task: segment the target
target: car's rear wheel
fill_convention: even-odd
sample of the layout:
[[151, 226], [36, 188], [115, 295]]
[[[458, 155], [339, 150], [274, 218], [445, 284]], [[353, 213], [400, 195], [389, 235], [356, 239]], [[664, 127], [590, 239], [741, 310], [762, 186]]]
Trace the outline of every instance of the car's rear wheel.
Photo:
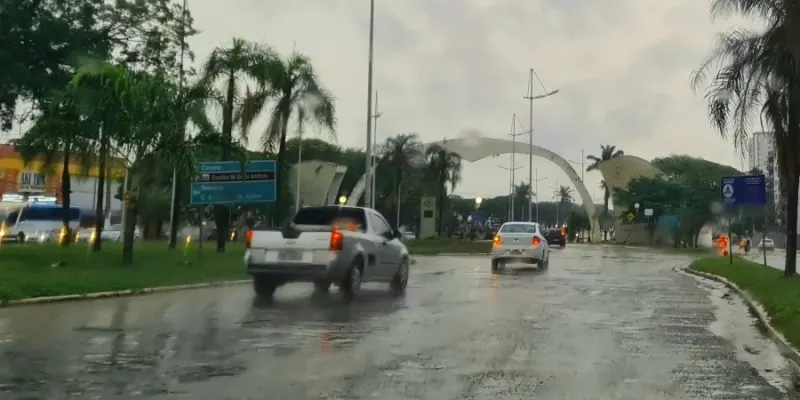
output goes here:
[[343, 281], [339, 286], [340, 291], [344, 300], [349, 302], [353, 300], [358, 294], [360, 292], [362, 280], [362, 265], [360, 259], [356, 259], [351, 266], [346, 276]]
[[496, 259], [493, 259], [491, 262], [491, 271], [494, 272], [498, 272], [501, 266], [500, 263], [500, 261]]
[[253, 283], [253, 288], [256, 294], [260, 297], [272, 297], [280, 284], [274, 279], [270, 277], [262, 275], [254, 275], [252, 279]]

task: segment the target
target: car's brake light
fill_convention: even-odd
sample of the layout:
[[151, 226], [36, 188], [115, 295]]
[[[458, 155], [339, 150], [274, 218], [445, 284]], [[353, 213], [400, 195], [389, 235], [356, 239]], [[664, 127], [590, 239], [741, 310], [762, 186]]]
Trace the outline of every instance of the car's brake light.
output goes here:
[[343, 248], [343, 235], [341, 231], [335, 230], [331, 234], [329, 248], [330, 251], [341, 251]]
[[249, 249], [251, 246], [252, 239], [253, 235], [253, 231], [252, 230], [248, 230], [245, 240], [245, 248]]
[[499, 246], [503, 244], [502, 237], [499, 235], [495, 235], [493, 239], [493, 242], [494, 246]]
[[538, 246], [541, 242], [541, 239], [537, 236], [533, 236], [531, 244], [534, 246]]
[[566, 233], [563, 229], [561, 232], [561, 235], [562, 237], [566, 235]]

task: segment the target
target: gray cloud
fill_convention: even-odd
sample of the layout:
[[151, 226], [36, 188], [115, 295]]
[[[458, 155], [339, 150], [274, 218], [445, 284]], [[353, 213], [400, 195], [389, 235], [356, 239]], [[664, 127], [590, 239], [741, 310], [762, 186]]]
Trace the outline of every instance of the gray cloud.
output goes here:
[[[535, 103], [534, 122], [536, 143], [579, 162], [582, 147], [586, 154], [597, 153], [601, 144], [613, 144], [631, 154], [651, 158], [675, 152], [707, 157], [719, 162], [738, 164], [734, 151], [708, 125], [704, 100], [689, 89], [688, 77], [712, 45], [715, 32], [724, 27], [710, 25], [706, 1], [645, 2], [634, 0], [409, 0], [398, 1], [376, 0], [375, 87], [380, 93], [380, 107], [384, 114], [379, 123], [378, 138], [401, 132], [417, 131], [427, 141], [456, 136], [464, 129], [474, 129], [499, 138], [510, 131], [511, 114], [516, 112], [527, 125], [526, 89], [528, 69], [533, 65], [549, 89], [560, 88], [560, 94]], [[338, 98], [339, 120], [338, 142], [350, 146], [363, 146], [365, 136], [368, 2], [351, 0], [231, 0], [223, 3], [193, 1], [191, 5], [198, 26], [204, 31], [191, 42], [200, 61], [215, 46], [226, 43], [233, 35], [269, 43], [286, 54], [294, 45], [313, 59], [323, 79]], [[508, 160], [491, 158], [467, 166], [459, 193], [489, 196], [507, 192], [506, 173], [495, 166]], [[550, 187], [568, 182], [565, 175], [541, 159], [534, 164], [547, 180], [539, 184], [542, 198], [550, 197]], [[587, 185], [595, 198], [600, 198], [598, 173], [587, 174]], [[517, 177], [528, 174], [524, 168]]]

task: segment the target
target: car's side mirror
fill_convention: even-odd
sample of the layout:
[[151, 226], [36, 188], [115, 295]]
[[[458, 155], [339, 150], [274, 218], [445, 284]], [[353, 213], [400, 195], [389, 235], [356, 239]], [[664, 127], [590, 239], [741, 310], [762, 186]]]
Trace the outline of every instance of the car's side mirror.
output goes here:
[[402, 232], [398, 230], [394, 230], [393, 233], [393, 238], [401, 239], [403, 238], [403, 234]]
[[387, 240], [391, 240], [395, 238], [394, 232], [392, 231], [384, 231], [381, 236], [385, 239]]

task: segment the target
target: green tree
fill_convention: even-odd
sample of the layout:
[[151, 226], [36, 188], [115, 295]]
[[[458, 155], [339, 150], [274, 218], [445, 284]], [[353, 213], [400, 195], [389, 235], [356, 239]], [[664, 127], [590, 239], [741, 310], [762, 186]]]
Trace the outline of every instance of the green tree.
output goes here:
[[[273, 50], [267, 47], [238, 38], [234, 38], [230, 47], [219, 47], [214, 49], [202, 68], [199, 84], [206, 87], [211, 87], [219, 81], [222, 85], [221, 104], [222, 112], [221, 141], [225, 143], [219, 154], [220, 160], [230, 160], [232, 155], [230, 151], [232, 144], [238, 142], [233, 135], [237, 112], [242, 106], [239, 100], [249, 89], [242, 92], [241, 88], [246, 85], [246, 79], [257, 80], [262, 77], [264, 69], [275, 57]], [[218, 232], [227, 232], [229, 228], [229, 211], [227, 206], [215, 206], [215, 219]], [[217, 252], [225, 252], [226, 234], [217, 235]], [[247, 127], [243, 125], [241, 140], [247, 143]], [[284, 174], [278, 173], [278, 180]]]
[[[336, 127], [335, 103], [333, 95], [323, 86], [310, 61], [306, 56], [298, 53], [292, 53], [287, 59], [276, 56], [270, 57], [267, 62], [261, 65], [256, 78], [260, 84], [260, 90], [253, 92], [248, 92], [243, 101], [241, 112], [242, 131], [246, 134], [258, 116], [262, 114], [272, 102], [272, 106], [269, 110], [269, 123], [261, 138], [262, 147], [266, 150], [273, 150], [277, 144], [277, 162], [279, 171], [287, 171], [286, 152], [289, 122], [294, 118], [298, 132], [302, 134], [306, 125], [310, 123], [326, 129], [333, 135]], [[282, 194], [288, 183], [286, 172], [277, 174], [278, 196], [276, 200], [276, 213], [283, 216], [288, 210], [288, 203]]]
[[[612, 145], [601, 145], [601, 151], [599, 156], [590, 155], [586, 157], [591, 163], [586, 169], [587, 172], [598, 170], [600, 164], [613, 158], [624, 155], [624, 151], [616, 149], [616, 147]], [[601, 187], [604, 191], [604, 209], [603, 213], [604, 216], [608, 214], [609, 205], [609, 201], [611, 194], [609, 189], [605, 182], [601, 180]]]
[[435, 145], [428, 147], [425, 151], [425, 170], [430, 183], [437, 198], [438, 228], [440, 236], [443, 235], [445, 203], [447, 199], [447, 186], [450, 186], [451, 192], [461, 182], [462, 162], [460, 155], [454, 152], [451, 152], [440, 146]]
[[397, 218], [390, 218], [395, 224], [399, 224], [401, 201], [401, 196], [404, 179], [412, 170], [419, 167], [421, 163], [419, 161], [423, 156], [423, 145], [417, 134], [412, 133], [408, 134], [401, 134], [388, 138], [382, 147], [382, 162], [384, 166], [390, 170], [393, 175], [393, 188], [394, 208]]
[[784, 274], [792, 277], [796, 272], [798, 186], [800, 186], [800, 123], [797, 104], [800, 100], [800, 80], [798, 76], [798, 66], [794, 53], [800, 46], [793, 42], [793, 33], [798, 32], [797, 17], [798, 11], [794, 5], [788, 8], [789, 2], [737, 0], [716, 0], [712, 11], [733, 11], [748, 17], [753, 17], [765, 25], [767, 29], [756, 31], [737, 29], [721, 35], [716, 47], [707, 60], [697, 71], [693, 79], [693, 86], [697, 87], [705, 82], [707, 74], [712, 67], [722, 65], [710, 81], [706, 94], [709, 104], [709, 117], [722, 136], [731, 138], [737, 148], [744, 149], [748, 136], [749, 121], [760, 118], [772, 131], [777, 154], [777, 163], [782, 193], [786, 193], [786, 221], [787, 253]]

